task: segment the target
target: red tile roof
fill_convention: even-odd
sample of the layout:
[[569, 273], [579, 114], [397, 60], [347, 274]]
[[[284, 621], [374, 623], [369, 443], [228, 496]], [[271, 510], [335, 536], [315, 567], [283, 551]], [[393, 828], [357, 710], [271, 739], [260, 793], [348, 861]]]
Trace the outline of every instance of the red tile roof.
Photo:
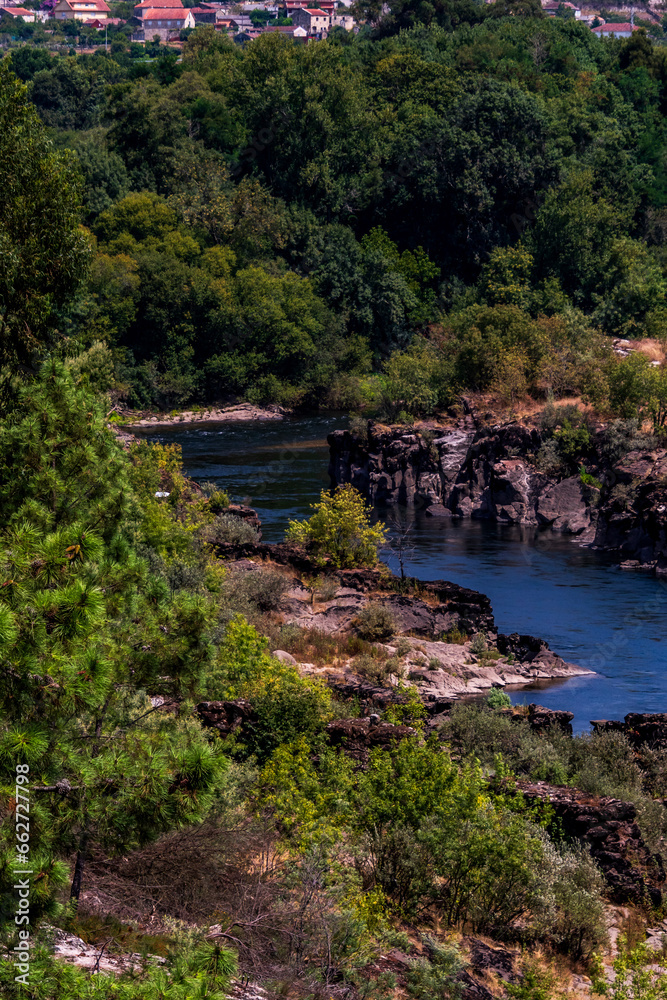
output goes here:
[[325, 17], [328, 16], [324, 11], [318, 8], [313, 9], [309, 8], [305, 8], [305, 12], [309, 13], [310, 15], [323, 16]]
[[162, 7], [163, 8], [175, 8], [184, 9], [181, 0], [141, 0], [143, 1], [135, 6], [135, 10], [138, 8], [148, 8], [153, 9]]
[[184, 7], [181, 11], [176, 8], [159, 8], [149, 9], [143, 11], [142, 21], [163, 20], [184, 20], [187, 14], [187, 11]]
[[624, 23], [608, 23], [592, 29], [595, 32], [602, 32], [606, 33], [624, 31], [622, 32], [641, 30], [637, 25], [632, 26], [630, 22], [626, 22]]

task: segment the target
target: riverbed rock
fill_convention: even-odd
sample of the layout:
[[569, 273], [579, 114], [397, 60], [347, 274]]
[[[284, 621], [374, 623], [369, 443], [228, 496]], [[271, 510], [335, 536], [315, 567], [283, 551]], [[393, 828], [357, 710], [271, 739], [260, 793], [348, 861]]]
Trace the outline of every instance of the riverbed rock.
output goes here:
[[549, 488], [537, 499], [537, 516], [540, 523], [550, 525], [552, 530], [573, 535], [577, 535], [584, 531], [591, 524], [591, 514], [590, 509], [584, 497], [583, 488], [580, 477], [576, 476], [565, 479]]
[[263, 421], [282, 421], [291, 412], [283, 407], [276, 405], [261, 407], [251, 403], [240, 403], [229, 407], [213, 407], [206, 409], [182, 411], [174, 415], [166, 414], [128, 414], [129, 423], [131, 427], [142, 427], [147, 426], [157, 428], [178, 425], [228, 423]]

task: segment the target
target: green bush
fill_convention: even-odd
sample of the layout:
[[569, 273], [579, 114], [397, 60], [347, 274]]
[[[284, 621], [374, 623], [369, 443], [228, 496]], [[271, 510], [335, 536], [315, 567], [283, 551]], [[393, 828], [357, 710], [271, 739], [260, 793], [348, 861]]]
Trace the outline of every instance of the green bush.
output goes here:
[[478, 655], [486, 651], [488, 647], [486, 639], [483, 633], [476, 633], [471, 640], [470, 650], [473, 654]]
[[511, 700], [508, 694], [503, 690], [501, 688], [493, 687], [486, 698], [486, 703], [490, 709], [499, 709], [511, 707]]
[[396, 628], [396, 623], [391, 611], [382, 604], [377, 602], [370, 602], [358, 612], [353, 623], [357, 633], [362, 639], [372, 642], [384, 641], [389, 639], [394, 635]]
[[200, 485], [203, 493], [208, 499], [209, 508], [213, 514], [220, 514], [230, 506], [230, 498], [228, 494], [225, 490], [221, 490], [215, 483], [209, 482], [205, 482]]
[[231, 514], [221, 513], [206, 527], [205, 534], [208, 542], [221, 544], [226, 543], [237, 545], [257, 542], [259, 538], [257, 530], [242, 518]]
[[289, 582], [286, 577], [277, 572], [269, 570], [255, 570], [243, 574], [237, 582], [242, 594], [248, 601], [262, 612], [266, 612], [274, 610], [279, 606], [286, 591], [289, 587]]
[[426, 936], [425, 943], [430, 957], [411, 960], [410, 970], [407, 975], [407, 989], [409, 996], [419, 1000], [452, 1000], [460, 994], [461, 990], [456, 978], [465, 966], [458, 949], [452, 945], [443, 945], [434, 939]]
[[605, 883], [602, 873], [585, 847], [562, 847], [557, 854], [553, 872], [553, 894], [556, 906], [556, 916], [551, 919], [548, 934], [558, 946], [576, 960], [589, 958], [593, 952], [597, 951], [608, 941], [605, 914]]
[[362, 654], [354, 659], [352, 664], [354, 671], [372, 683], [378, 685], [383, 685], [388, 678], [389, 670], [387, 665], [389, 661], [380, 659], [368, 654]]
[[349, 568], [357, 566], [374, 566], [378, 560], [378, 550], [385, 542], [386, 529], [382, 524], [371, 524], [371, 512], [360, 493], [348, 483], [338, 487], [333, 494], [323, 490], [319, 503], [311, 505], [316, 513], [306, 522], [290, 521], [285, 540], [306, 546], [324, 561], [324, 557], [329, 557], [336, 568]]

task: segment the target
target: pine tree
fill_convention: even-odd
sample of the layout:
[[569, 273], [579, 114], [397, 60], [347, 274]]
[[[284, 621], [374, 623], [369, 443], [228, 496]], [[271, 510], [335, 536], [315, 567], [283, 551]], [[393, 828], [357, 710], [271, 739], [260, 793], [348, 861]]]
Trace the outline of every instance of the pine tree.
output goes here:
[[[203, 818], [223, 777], [225, 762], [187, 710], [179, 711], [179, 698], [196, 688], [198, 676], [212, 653], [207, 636], [213, 610], [204, 598], [187, 594], [170, 598], [139, 556], [144, 513], [130, 482], [130, 459], [105, 425], [102, 407], [87, 387], [59, 362], [49, 361], [35, 380], [20, 391], [17, 407], [0, 428], [0, 676], [0, 777], [3, 810], [12, 814], [15, 763], [29, 764], [31, 797], [30, 840], [34, 879], [46, 888], [42, 908], [46, 912], [64, 877], [60, 859], [76, 858], [71, 893], [77, 899], [83, 884], [86, 857], [96, 845], [108, 851], [125, 851], [157, 837], [162, 832]], [[5, 851], [1, 860], [4, 916], [15, 903], [11, 873], [13, 829], [5, 823]], [[158, 692], [170, 709], [150, 698]]]

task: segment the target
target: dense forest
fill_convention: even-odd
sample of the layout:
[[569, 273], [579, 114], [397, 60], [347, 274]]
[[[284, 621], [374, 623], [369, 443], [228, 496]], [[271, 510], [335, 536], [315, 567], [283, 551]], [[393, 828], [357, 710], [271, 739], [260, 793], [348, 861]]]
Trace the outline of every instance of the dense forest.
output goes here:
[[[499, 689], [474, 704], [458, 704], [437, 728], [408, 682], [411, 646], [382, 607], [370, 602], [349, 634], [331, 635], [285, 623], [277, 612], [294, 589], [324, 603], [358, 578], [410, 601], [421, 585], [393, 577], [377, 562], [385, 534], [351, 486], [322, 496], [309, 522], [288, 525], [295, 564], [238, 558], [258, 545], [257, 528], [223, 490], [185, 477], [178, 447], [140, 442], [115, 427], [114, 408], [162, 408], [236, 399], [306, 408], [335, 407], [408, 419], [454, 405], [462, 392], [496, 392], [500, 399], [584, 397], [607, 413], [664, 423], [667, 380], [645, 353], [614, 354], [612, 338], [662, 340], [667, 230], [667, 52], [643, 34], [605, 43], [571, 18], [544, 19], [534, 5], [439, 0], [430, 5], [395, 2], [376, 26], [303, 47], [272, 33], [241, 47], [205, 28], [194, 31], [178, 54], [156, 47], [147, 61], [118, 37], [107, 54], [57, 56], [37, 45], [14, 46], [0, 67], [0, 993], [9, 1000], [222, 1000], [234, 998], [471, 1000], [486, 997], [553, 1000], [571, 990], [650, 1000], [665, 995], [665, 981], [653, 982], [642, 931], [665, 915], [652, 879], [664, 848], [667, 775], [664, 750], [636, 746], [620, 730], [570, 737], [556, 724], [537, 731]], [[548, 805], [522, 794], [523, 779], [621, 801], [638, 854], [614, 860], [630, 888], [626, 896]], [[397, 697], [363, 720], [359, 700], [338, 694], [317, 670], [350, 663], [375, 684], [394, 677]], [[480, 984], [468, 974], [470, 933], [496, 943], [514, 971]], [[390, 736], [356, 758], [334, 745], [331, 726], [362, 725]], [[612, 986], [603, 979], [609, 900], [627, 902]], [[492, 664], [501, 658], [492, 636], [454, 629], [439, 638]], [[53, 944], [64, 934], [100, 953], [88, 970], [53, 958]], [[30, 877], [30, 931], [21, 928], [24, 877]], [[125, 968], [99, 973], [104, 951], [125, 957]]]
[[64, 288], [56, 319], [59, 335], [88, 349], [101, 386], [130, 408], [165, 408], [238, 398], [296, 406], [425, 413], [450, 404], [462, 390], [498, 391], [508, 403], [528, 391], [540, 398], [581, 395], [622, 416], [666, 392], [641, 353], [616, 366], [609, 337], [660, 338], [664, 327], [666, 51], [639, 31], [630, 40], [604, 41], [573, 19], [499, 15], [498, 5], [441, 4], [427, 26], [409, 5], [394, 5], [378, 28], [353, 35], [336, 31], [325, 44], [301, 46], [271, 33], [244, 47], [201, 27], [190, 36], [181, 54], [159, 47], [153, 60], [141, 59], [121, 40], [91, 56], [56, 56], [34, 45], [14, 48], [9, 59], [57, 147], [70, 155], [69, 182], [80, 185], [84, 222], [91, 234], [90, 269], [79, 291]]

